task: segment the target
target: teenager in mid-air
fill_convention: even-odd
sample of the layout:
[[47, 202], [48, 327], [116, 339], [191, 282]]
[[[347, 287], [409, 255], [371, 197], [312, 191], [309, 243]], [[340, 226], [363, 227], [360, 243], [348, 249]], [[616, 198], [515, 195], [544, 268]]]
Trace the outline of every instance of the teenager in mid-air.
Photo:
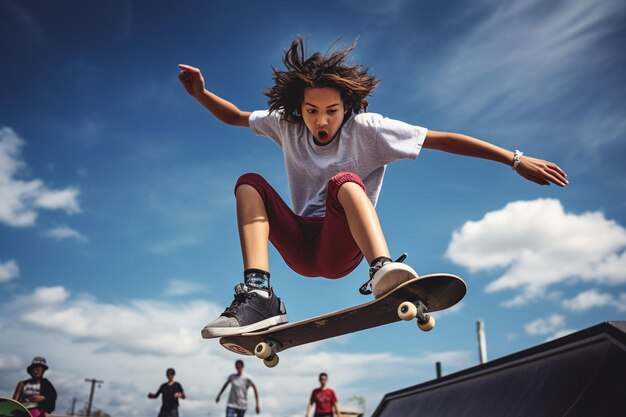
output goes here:
[[553, 184], [563, 187], [568, 183], [565, 172], [554, 163], [510, 151], [481, 140], [461, 134], [435, 131], [367, 112], [368, 97], [380, 82], [361, 65], [350, 66], [345, 58], [356, 45], [326, 55], [316, 52], [307, 58], [302, 38], [297, 38], [285, 52], [283, 59], [285, 70], [273, 69], [274, 85], [266, 91], [269, 109], [251, 112], [245, 111], [207, 90], [201, 70], [187, 65], [180, 65], [179, 79], [188, 93], [219, 120], [229, 125], [250, 127], [255, 134], [268, 137], [283, 150], [292, 204], [290, 208], [266, 180], [257, 174], [248, 173], [241, 176], [235, 186], [238, 225], [244, 266], [243, 283], [237, 285], [233, 302], [219, 317], [204, 328], [203, 337], [216, 337], [260, 329], [287, 322], [286, 309], [270, 285], [268, 240], [272, 242], [287, 264], [300, 275], [311, 277], [340, 278], [354, 270], [365, 256], [369, 266], [369, 285], [376, 298], [403, 282], [418, 275], [406, 264], [392, 261], [375, 209], [387, 164], [400, 159], [415, 159], [423, 148], [496, 161], [509, 166], [526, 179], [541, 185]]

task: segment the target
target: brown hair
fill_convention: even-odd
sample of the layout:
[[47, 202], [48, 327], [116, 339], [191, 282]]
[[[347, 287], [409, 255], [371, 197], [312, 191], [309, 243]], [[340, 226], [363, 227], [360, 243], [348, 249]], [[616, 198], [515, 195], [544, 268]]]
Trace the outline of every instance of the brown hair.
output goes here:
[[300, 108], [303, 98], [305, 87], [332, 87], [339, 91], [347, 112], [359, 113], [367, 110], [368, 104], [367, 98], [378, 85], [380, 81], [368, 73], [368, 69], [360, 65], [350, 66], [346, 64], [345, 58], [356, 46], [358, 38], [346, 49], [334, 51], [328, 56], [317, 52], [305, 59], [305, 47], [303, 38], [299, 37], [293, 40], [290, 47], [284, 51], [283, 62], [287, 71], [283, 71], [273, 68], [274, 86], [266, 90], [264, 94], [269, 98], [268, 103], [270, 111], [282, 110], [285, 120], [296, 122], [302, 122]]

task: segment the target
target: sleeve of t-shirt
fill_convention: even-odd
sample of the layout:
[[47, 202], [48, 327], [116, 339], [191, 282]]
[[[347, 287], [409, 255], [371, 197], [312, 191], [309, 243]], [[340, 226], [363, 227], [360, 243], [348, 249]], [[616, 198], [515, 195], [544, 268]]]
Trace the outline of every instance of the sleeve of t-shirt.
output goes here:
[[258, 110], [251, 113], [249, 117], [249, 125], [254, 134], [268, 137], [280, 146], [282, 147], [281, 132], [282, 126], [281, 128], [282, 123], [286, 123], [278, 112], [270, 112], [267, 110]]
[[176, 385], [177, 383], [178, 392], [182, 392], [184, 391], [182, 386], [181, 384], [177, 382]]
[[385, 165], [399, 159], [415, 159], [420, 152], [427, 133], [429, 129], [385, 117], [381, 115], [373, 113], [367, 113], [356, 117], [363, 128], [370, 129], [375, 129], [375, 134], [376, 154], [381, 164]]
[[331, 404], [331, 405], [335, 405], [337, 402], [338, 401], [336, 395], [334, 391], [332, 391]]

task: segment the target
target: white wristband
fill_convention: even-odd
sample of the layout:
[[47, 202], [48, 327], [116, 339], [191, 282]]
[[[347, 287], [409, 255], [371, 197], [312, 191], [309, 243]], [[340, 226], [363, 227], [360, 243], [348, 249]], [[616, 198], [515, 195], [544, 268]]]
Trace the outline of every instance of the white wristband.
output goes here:
[[513, 163], [512, 166], [512, 170], [516, 170], [518, 166], [521, 161], [521, 157], [523, 156], [523, 152], [519, 151], [520, 150], [515, 150], [514, 153]]

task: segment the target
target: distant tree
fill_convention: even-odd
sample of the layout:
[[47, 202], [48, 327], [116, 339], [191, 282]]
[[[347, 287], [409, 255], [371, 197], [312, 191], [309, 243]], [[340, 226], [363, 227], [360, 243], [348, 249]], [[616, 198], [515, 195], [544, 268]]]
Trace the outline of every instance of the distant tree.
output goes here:
[[361, 412], [365, 413], [366, 409], [366, 402], [365, 398], [361, 396], [356, 395], [348, 399], [357, 405]]

